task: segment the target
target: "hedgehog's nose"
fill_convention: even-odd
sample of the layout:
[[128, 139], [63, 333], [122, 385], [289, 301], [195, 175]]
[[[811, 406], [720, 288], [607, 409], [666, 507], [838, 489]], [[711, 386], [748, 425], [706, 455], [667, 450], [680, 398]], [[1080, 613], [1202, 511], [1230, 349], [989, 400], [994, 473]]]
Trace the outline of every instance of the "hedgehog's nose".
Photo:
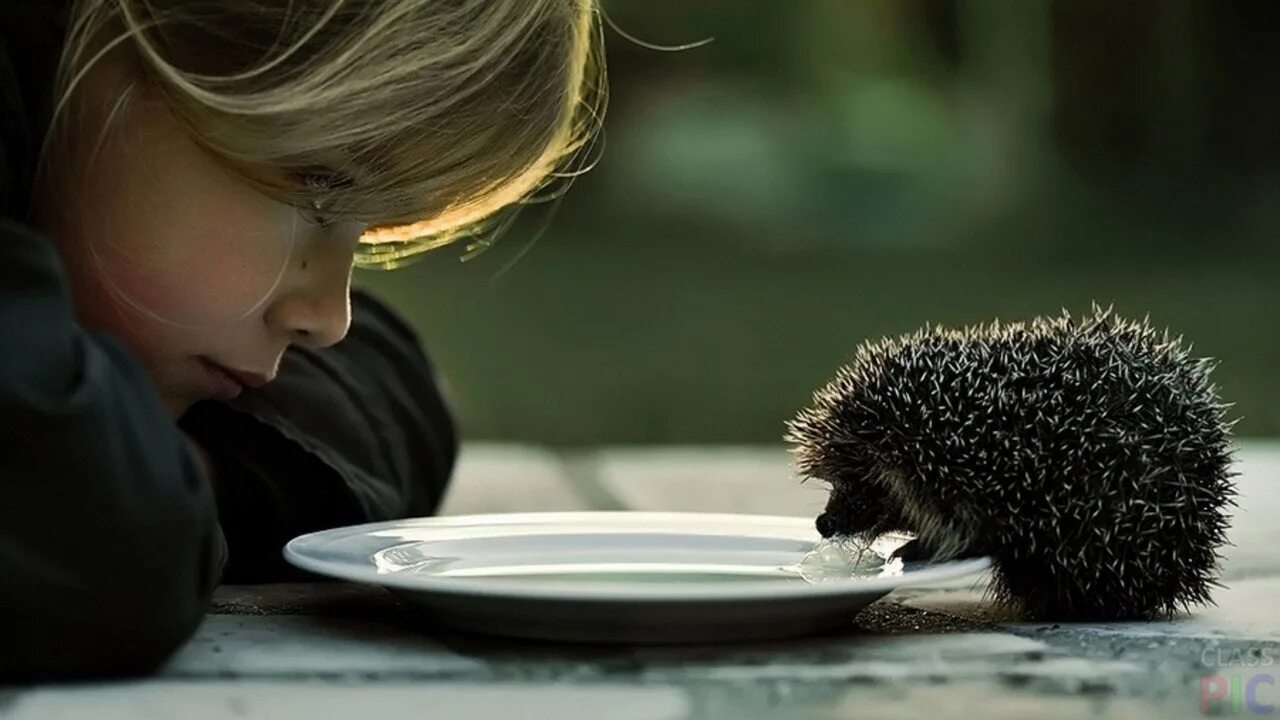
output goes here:
[[816, 530], [825, 538], [829, 538], [836, 534], [839, 530], [838, 525], [830, 513], [824, 512], [816, 519]]

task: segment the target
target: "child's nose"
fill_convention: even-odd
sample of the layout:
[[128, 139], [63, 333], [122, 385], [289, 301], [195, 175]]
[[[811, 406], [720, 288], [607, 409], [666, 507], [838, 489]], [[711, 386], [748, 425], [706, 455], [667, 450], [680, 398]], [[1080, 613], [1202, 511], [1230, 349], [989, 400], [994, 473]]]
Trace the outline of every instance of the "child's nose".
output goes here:
[[323, 309], [319, 308], [298, 313], [290, 331], [291, 343], [311, 348], [322, 348], [335, 344], [344, 338], [350, 325], [350, 312], [345, 306], [341, 309]]
[[291, 343], [313, 348], [321, 348], [335, 344], [346, 336], [351, 322], [350, 297], [351, 258], [349, 254], [342, 258], [311, 258], [299, 273], [301, 277], [297, 284], [277, 297], [268, 309], [265, 320], [268, 325], [287, 334]]

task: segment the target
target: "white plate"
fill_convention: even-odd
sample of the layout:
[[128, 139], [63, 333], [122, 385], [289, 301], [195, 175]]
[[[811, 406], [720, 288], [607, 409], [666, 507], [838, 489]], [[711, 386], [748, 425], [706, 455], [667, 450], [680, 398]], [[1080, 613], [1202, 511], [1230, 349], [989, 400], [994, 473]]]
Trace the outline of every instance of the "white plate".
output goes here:
[[[285, 559], [303, 569], [344, 580], [382, 585], [425, 608], [433, 620], [469, 632], [563, 641], [657, 643], [761, 639], [819, 632], [846, 625], [859, 610], [899, 586], [928, 584], [976, 573], [990, 567], [988, 557], [940, 563], [894, 563], [852, 576], [816, 579], [798, 565], [820, 539], [811, 518], [692, 513], [577, 512], [510, 514], [418, 518], [346, 527], [299, 536], [285, 546]], [[909, 537], [889, 534], [878, 539], [871, 549], [883, 559]]]

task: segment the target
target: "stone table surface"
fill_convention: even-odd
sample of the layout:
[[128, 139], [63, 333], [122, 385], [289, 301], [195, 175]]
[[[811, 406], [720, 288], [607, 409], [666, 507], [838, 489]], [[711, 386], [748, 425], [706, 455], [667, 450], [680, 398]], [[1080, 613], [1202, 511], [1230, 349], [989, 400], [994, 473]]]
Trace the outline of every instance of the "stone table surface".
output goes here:
[[[1037, 624], [998, 611], [983, 599], [981, 580], [896, 591], [861, 612], [844, 632], [820, 637], [738, 645], [601, 647], [522, 642], [460, 635], [432, 626], [380, 588], [332, 582], [220, 587], [211, 613], [193, 639], [155, 677], [132, 681], [0, 689], [0, 717], [21, 720], [147, 718], [425, 718], [429, 717], [677, 720], [687, 718], [1171, 717], [1279, 714], [1280, 620], [1273, 611], [1280, 593], [1280, 442], [1244, 441], [1238, 454], [1240, 496], [1216, 605], [1159, 623]], [[646, 448], [564, 452], [516, 446], [472, 445], [465, 449], [444, 513], [603, 509], [686, 510], [815, 516], [825, 500], [824, 489], [796, 481], [784, 448]], [[1202, 707], [1206, 690], [1225, 696]]]

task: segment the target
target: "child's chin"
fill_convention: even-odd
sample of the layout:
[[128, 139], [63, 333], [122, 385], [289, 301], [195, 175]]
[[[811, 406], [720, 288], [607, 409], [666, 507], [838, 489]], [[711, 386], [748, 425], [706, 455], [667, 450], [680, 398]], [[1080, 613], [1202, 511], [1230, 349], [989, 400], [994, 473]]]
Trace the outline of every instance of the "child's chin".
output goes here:
[[206, 396], [200, 397], [194, 397], [189, 395], [171, 394], [163, 394], [162, 397], [163, 402], [170, 416], [176, 421], [182, 417], [196, 402], [211, 399]]
[[170, 416], [176, 421], [183, 416], [193, 403], [189, 401], [165, 397], [164, 401]]

